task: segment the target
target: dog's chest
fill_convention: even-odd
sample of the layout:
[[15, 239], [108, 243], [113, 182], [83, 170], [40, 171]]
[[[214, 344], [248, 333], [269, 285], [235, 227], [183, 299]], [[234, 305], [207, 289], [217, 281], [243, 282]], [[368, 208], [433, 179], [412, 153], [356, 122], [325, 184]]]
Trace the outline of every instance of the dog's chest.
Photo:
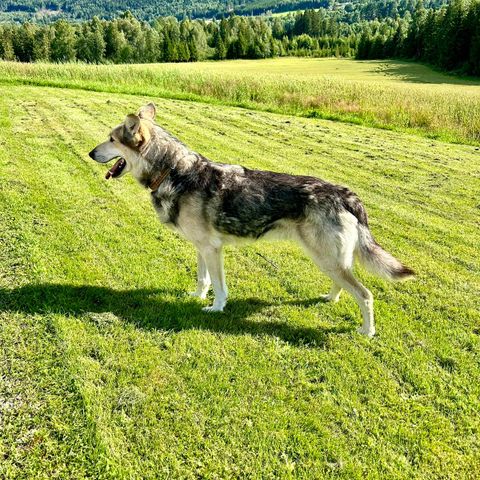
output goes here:
[[175, 225], [177, 221], [178, 215], [178, 200], [175, 195], [171, 192], [165, 191], [152, 193], [152, 203], [158, 216], [161, 223]]

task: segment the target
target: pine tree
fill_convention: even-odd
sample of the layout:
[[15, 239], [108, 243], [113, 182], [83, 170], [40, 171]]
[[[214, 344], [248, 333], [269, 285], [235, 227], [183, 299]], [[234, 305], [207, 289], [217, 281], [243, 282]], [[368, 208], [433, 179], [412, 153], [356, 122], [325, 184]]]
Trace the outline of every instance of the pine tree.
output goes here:
[[193, 62], [195, 62], [199, 60], [199, 53], [198, 49], [197, 44], [193, 35], [190, 35], [188, 39], [187, 45], [189, 53], [189, 60]]
[[[402, 56], [404, 49], [404, 31], [402, 23], [399, 23], [392, 38], [391, 43], [390, 50], [388, 54], [389, 57], [398, 57]], [[422, 55], [422, 52], [419, 53]]]
[[206, 30], [206, 24], [197, 20], [196, 22], [192, 22], [191, 27], [189, 33], [189, 46], [191, 61], [202, 60], [206, 58], [208, 49]]
[[15, 57], [22, 62], [31, 62], [33, 59], [33, 48], [35, 41], [35, 36], [37, 29], [37, 27], [30, 23], [26, 22], [21, 25], [20, 27], [15, 29], [12, 38]]
[[146, 26], [145, 40], [145, 44], [144, 61], [150, 63], [156, 62], [160, 60], [160, 38], [158, 32], [154, 29]]
[[177, 46], [172, 40], [168, 34], [165, 37], [163, 51], [164, 49], [163, 57], [165, 62], [177, 62], [179, 58], [177, 50]]
[[323, 34], [322, 29], [322, 20], [320, 11], [318, 11], [312, 10], [311, 19], [311, 36], [318, 37], [322, 35]]
[[177, 51], [177, 56], [174, 61], [184, 62], [188, 62], [190, 60], [190, 56], [188, 46], [186, 42], [182, 40], [177, 43], [176, 49]]
[[449, 70], [461, 67], [466, 61], [468, 57], [468, 53], [466, 48], [467, 40], [467, 32], [465, 18], [466, 18], [463, 0], [453, 0], [447, 7], [439, 25], [441, 29], [441, 31], [437, 63], [440, 67]]
[[51, 50], [52, 34], [51, 28], [49, 26], [45, 26], [37, 31], [35, 37], [33, 48], [32, 56], [34, 61], [39, 62], [46, 62], [50, 61]]
[[468, 55], [468, 62], [466, 68], [466, 73], [479, 76], [480, 74], [480, 3], [472, 3], [470, 6], [467, 19], [468, 23], [469, 36]]
[[221, 60], [226, 58], [227, 52], [227, 48], [225, 44], [221, 34], [219, 30], [216, 36], [215, 37], [215, 41], [214, 45], [215, 51], [215, 59]]
[[12, 39], [13, 35], [11, 29], [7, 27], [0, 30], [0, 58], [7, 61], [11, 61], [15, 60], [15, 55], [13, 45], [13, 41]]
[[370, 47], [372, 42], [369, 33], [365, 30], [364, 30], [361, 35], [357, 49], [356, 58], [360, 60], [366, 59], [370, 58]]
[[294, 36], [298, 36], [304, 33], [306, 33], [306, 26], [305, 17], [304, 13], [300, 12], [298, 12], [295, 18], [295, 22], [293, 28], [293, 34]]
[[407, 35], [403, 43], [402, 51], [404, 56], [411, 58], [420, 59], [422, 56], [424, 48], [424, 41], [423, 34], [427, 17], [427, 13], [423, 5], [422, 0], [418, 0], [409, 27]]
[[284, 53], [282, 54], [287, 55], [290, 50], [290, 42], [288, 37], [286, 36], [285, 35], [282, 39], [282, 49]]
[[239, 27], [238, 33], [237, 48], [237, 58], [246, 58], [248, 53], [249, 47], [251, 43], [252, 37], [249, 29], [246, 23], [242, 22]]
[[54, 35], [51, 46], [51, 57], [53, 61], [62, 62], [73, 61], [75, 58], [75, 31], [71, 24], [64, 20], [59, 20], [54, 25]]
[[284, 22], [281, 21], [279, 17], [275, 17], [272, 27], [272, 33], [274, 38], [278, 39], [282, 39], [285, 34], [285, 29]]
[[91, 58], [91, 62], [97, 63], [101, 63], [104, 59], [106, 44], [104, 37], [104, 27], [102, 23], [98, 17], [94, 17], [90, 23], [90, 32], [87, 43]]
[[370, 47], [368, 57], [370, 59], [381, 59], [385, 58], [384, 51], [385, 38], [384, 37], [380, 35], [376, 35]]

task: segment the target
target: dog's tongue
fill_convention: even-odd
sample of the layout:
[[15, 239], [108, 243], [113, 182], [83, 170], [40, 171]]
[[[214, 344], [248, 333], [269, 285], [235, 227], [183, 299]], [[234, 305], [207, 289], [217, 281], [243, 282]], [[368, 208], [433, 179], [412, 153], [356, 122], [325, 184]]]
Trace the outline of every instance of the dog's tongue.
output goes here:
[[115, 163], [109, 170], [106, 174], [105, 177], [108, 181], [112, 176], [113, 178], [120, 174], [123, 169], [125, 165], [125, 161], [122, 157], [115, 162]]

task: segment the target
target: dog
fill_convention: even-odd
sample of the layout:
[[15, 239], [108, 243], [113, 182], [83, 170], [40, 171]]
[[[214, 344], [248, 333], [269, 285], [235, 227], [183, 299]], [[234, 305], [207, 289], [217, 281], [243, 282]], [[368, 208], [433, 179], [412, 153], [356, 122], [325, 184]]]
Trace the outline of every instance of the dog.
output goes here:
[[298, 242], [315, 263], [333, 282], [330, 292], [322, 297], [323, 301], [337, 302], [343, 288], [353, 296], [361, 309], [363, 324], [357, 331], [371, 338], [375, 333], [373, 298], [371, 292], [355, 278], [352, 269], [355, 257], [372, 272], [388, 280], [402, 280], [413, 276], [414, 272], [379, 246], [369, 230], [366, 210], [357, 195], [348, 189], [311, 176], [297, 176], [267, 171], [252, 170], [241, 166], [213, 162], [191, 150], [179, 140], [155, 123], [156, 107], [150, 102], [135, 114], [128, 114], [124, 122], [112, 130], [107, 141], [96, 146], [88, 155], [100, 164], [116, 159], [105, 178], [120, 178], [128, 172], [142, 185], [151, 190], [151, 199], [160, 221], [182, 235], [196, 246], [198, 263], [197, 286], [194, 296], [205, 299], [212, 283], [214, 292], [213, 304], [202, 309], [209, 312], [223, 312], [228, 294], [223, 264], [222, 249], [224, 245], [264, 239], [290, 239]]

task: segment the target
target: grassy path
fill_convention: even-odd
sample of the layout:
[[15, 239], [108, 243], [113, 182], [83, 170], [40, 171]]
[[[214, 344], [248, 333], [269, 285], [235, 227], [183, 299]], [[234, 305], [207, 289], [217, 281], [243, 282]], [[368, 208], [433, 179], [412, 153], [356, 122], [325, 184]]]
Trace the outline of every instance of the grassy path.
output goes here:
[[361, 317], [352, 299], [345, 295], [338, 305], [319, 305], [316, 300], [330, 285], [294, 245], [262, 244], [226, 251], [226, 265], [232, 298], [225, 314], [206, 315], [199, 311], [202, 303], [184, 296], [194, 285], [194, 249], [157, 223], [145, 192], [130, 179], [105, 183], [103, 167], [89, 160], [86, 154], [116, 123], [146, 100], [138, 97], [22, 86], [0, 88], [0, 380], [0, 478], [41, 478], [473, 478], [479, 469], [480, 387], [480, 291], [478, 250], [480, 161], [475, 147], [447, 144], [418, 137], [348, 125], [175, 100], [159, 100], [159, 122], [191, 146], [213, 159], [260, 168], [315, 175], [350, 186], [362, 197], [370, 213], [373, 230], [380, 243], [418, 271], [417, 281], [393, 286], [364, 274], [360, 275], [375, 294], [379, 336], [371, 342], [354, 334]]

